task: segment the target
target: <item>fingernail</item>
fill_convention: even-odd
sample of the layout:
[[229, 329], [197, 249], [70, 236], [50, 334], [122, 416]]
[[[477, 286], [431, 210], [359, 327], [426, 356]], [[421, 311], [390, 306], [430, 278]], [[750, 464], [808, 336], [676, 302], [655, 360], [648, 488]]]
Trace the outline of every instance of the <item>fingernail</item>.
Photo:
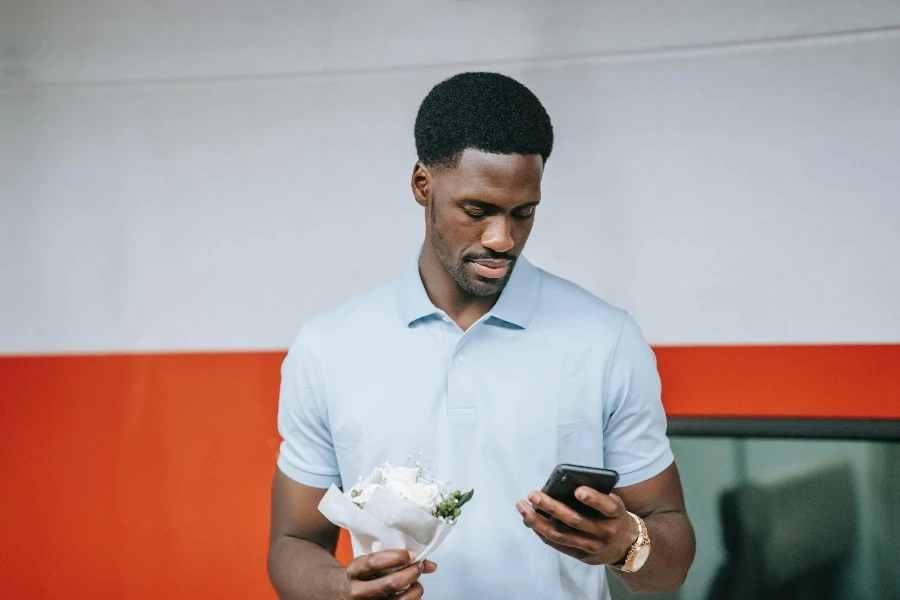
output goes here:
[[415, 562], [416, 560], [416, 552], [414, 551], [409, 551], [409, 558], [410, 562]]
[[533, 505], [539, 505], [540, 503], [540, 499], [538, 495], [536, 494], [532, 494], [528, 496], [530, 501]]
[[587, 499], [588, 495], [586, 491], [584, 490], [579, 490], [576, 495], [578, 499], [583, 500]]
[[523, 515], [524, 515], [524, 508], [521, 501], [519, 501], [516, 503], [516, 507], [519, 513]]

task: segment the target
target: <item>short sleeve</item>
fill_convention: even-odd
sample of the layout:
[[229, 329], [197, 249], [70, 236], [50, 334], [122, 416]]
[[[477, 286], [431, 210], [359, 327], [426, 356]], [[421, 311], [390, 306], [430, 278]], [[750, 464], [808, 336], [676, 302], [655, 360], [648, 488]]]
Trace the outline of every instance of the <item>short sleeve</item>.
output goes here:
[[637, 324], [631, 315], [626, 315], [612, 359], [605, 397], [608, 401], [604, 411], [604, 463], [606, 467], [617, 471], [620, 475], [618, 486], [625, 487], [648, 480], [666, 469], [674, 460], [666, 432], [667, 422], [661, 399], [661, 383], [657, 368], [656, 357], [644, 338]]
[[292, 479], [306, 486], [325, 489], [332, 484], [342, 485], [329, 427], [323, 385], [319, 379], [308, 335], [302, 330], [282, 363], [280, 392], [277, 421], [279, 433], [283, 439], [277, 463], [279, 470]]

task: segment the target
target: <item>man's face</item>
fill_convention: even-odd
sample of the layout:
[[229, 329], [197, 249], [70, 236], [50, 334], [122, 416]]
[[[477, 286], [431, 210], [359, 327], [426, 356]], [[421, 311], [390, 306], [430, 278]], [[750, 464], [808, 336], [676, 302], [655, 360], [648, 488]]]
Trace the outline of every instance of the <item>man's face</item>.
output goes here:
[[508, 282], [517, 259], [524, 247], [533, 226], [535, 209], [541, 198], [540, 184], [543, 172], [543, 161], [539, 155], [499, 155], [469, 149], [464, 151], [456, 167], [432, 171], [432, 193], [427, 215], [426, 238], [432, 245], [442, 264], [461, 290], [473, 296], [487, 297], [499, 294]]

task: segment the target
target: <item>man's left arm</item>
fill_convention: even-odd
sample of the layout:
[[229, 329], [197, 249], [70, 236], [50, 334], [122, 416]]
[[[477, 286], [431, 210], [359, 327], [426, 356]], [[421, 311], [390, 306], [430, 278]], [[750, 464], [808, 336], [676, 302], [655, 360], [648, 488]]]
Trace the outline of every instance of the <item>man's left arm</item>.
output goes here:
[[[681, 484], [674, 462], [662, 472], [646, 481], [605, 494], [583, 486], [576, 491], [576, 497], [586, 505], [600, 512], [598, 516], [586, 516], [540, 492], [532, 492], [528, 498], [529, 502], [520, 501], [517, 506], [525, 523], [547, 544], [565, 554], [592, 565], [621, 565], [638, 536], [638, 523], [625, 511], [630, 511], [643, 519], [650, 542], [650, 556], [638, 571], [628, 573], [614, 570], [633, 593], [656, 593], [674, 590], [682, 585], [695, 555], [695, 536], [686, 513]], [[533, 507], [538, 507], [556, 519], [552, 521], [536, 513]]]
[[[609, 495], [585, 488], [577, 490], [586, 494], [582, 502], [600, 512], [594, 518], [586, 517], [538, 492], [531, 492], [528, 502], [520, 501], [517, 507], [526, 522], [544, 541], [560, 551], [593, 565], [621, 563], [638, 536], [638, 523], [626, 510], [643, 518], [650, 542], [650, 557], [636, 572], [619, 574], [628, 588], [637, 592], [669, 591], [681, 585], [694, 558], [695, 548], [694, 533], [686, 513], [681, 483], [666, 433], [666, 417], [661, 400], [661, 383], [654, 354], [633, 318], [627, 314], [622, 324], [609, 365], [609, 374], [603, 395], [604, 451], [593, 465], [616, 470], [620, 476], [618, 489]], [[556, 521], [547, 520], [533, 511], [532, 503], [556, 517]]]
[[[673, 590], [683, 584], [694, 558], [696, 542], [694, 532], [686, 512], [680, 478], [676, 466], [673, 462], [668, 468], [658, 475], [646, 481], [614, 491], [628, 510], [642, 517], [647, 527], [651, 550], [647, 562], [639, 571], [632, 573], [619, 573], [626, 586], [633, 592], [649, 593]], [[600, 501], [600, 493], [595, 498]]]

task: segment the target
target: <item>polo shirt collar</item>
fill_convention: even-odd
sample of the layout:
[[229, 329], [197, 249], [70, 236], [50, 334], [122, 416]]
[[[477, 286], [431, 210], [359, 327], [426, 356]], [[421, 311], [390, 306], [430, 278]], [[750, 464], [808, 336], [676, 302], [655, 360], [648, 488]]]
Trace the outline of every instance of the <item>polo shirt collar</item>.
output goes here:
[[[540, 292], [540, 271], [523, 256], [519, 256], [509, 281], [494, 306], [489, 312], [489, 317], [494, 318], [524, 329], [528, 327], [536, 311]], [[421, 245], [409, 260], [404, 270], [397, 279], [397, 294], [401, 315], [408, 326], [421, 319], [441, 313], [433, 304], [428, 296], [420, 275], [418, 262], [421, 251]]]
[[524, 256], [520, 255], [516, 262], [509, 281], [489, 314], [493, 317], [524, 329], [528, 327], [532, 320], [536, 311], [538, 302], [541, 282], [539, 269], [532, 265]]
[[428, 296], [420, 275], [418, 263], [421, 252], [421, 245], [410, 258], [404, 270], [397, 280], [397, 297], [402, 317], [408, 326], [419, 320], [441, 312], [433, 304]]

